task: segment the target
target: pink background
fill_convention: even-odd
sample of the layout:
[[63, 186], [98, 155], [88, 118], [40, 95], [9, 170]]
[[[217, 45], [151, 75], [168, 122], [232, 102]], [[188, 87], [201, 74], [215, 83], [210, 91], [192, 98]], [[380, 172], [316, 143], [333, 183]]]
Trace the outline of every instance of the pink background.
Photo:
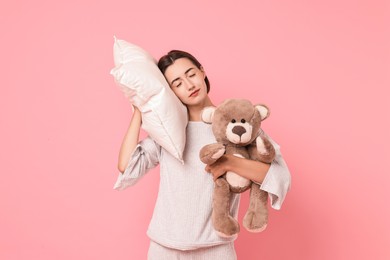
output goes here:
[[[132, 188], [119, 192], [112, 189], [118, 173], [117, 160], [120, 145], [131, 116], [131, 107], [108, 73], [113, 66], [112, 48], [113, 35], [139, 45], [158, 58], [171, 49], [182, 49], [193, 53], [203, 64], [211, 82], [211, 96], [216, 104], [229, 97], [240, 97], [269, 104], [272, 114], [263, 127], [280, 145], [293, 177], [292, 188], [281, 211], [271, 211], [269, 228], [263, 233], [254, 235], [243, 230], [235, 244], [239, 259], [308, 259], [390, 259], [389, 166], [389, 117], [390, 55], [389, 4], [384, 1], [303, 1], [128, 1], [28, 1], [2, 1], [0, 5], [1, 48], [0, 139], [0, 259], [145, 259], [149, 242], [145, 233], [151, 216], [158, 189], [158, 169], [154, 170]], [[241, 202], [240, 221], [248, 202], [246, 193]]]

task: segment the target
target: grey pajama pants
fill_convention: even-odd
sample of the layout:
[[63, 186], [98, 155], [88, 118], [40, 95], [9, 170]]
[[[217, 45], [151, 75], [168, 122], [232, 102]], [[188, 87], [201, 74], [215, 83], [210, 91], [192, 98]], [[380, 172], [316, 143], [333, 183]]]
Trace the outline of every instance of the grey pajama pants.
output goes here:
[[234, 242], [209, 247], [201, 248], [193, 250], [179, 250], [165, 247], [151, 240], [149, 249], [148, 254], [148, 260], [236, 260], [237, 258], [234, 246]]

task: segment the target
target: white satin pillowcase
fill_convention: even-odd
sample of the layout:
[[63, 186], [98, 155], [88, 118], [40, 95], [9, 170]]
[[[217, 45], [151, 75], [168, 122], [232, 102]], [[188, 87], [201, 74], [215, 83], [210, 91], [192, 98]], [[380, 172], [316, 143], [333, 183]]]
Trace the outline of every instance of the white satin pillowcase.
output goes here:
[[183, 163], [183, 153], [186, 140], [186, 128], [188, 121], [187, 111], [185, 107], [171, 90], [165, 78], [159, 69], [154, 58], [147, 52], [138, 46], [125, 41], [115, 38], [114, 47], [114, 60], [115, 66], [110, 73], [129, 101], [140, 109], [142, 116], [142, 127], [149, 135], [155, 141], [172, 155]]

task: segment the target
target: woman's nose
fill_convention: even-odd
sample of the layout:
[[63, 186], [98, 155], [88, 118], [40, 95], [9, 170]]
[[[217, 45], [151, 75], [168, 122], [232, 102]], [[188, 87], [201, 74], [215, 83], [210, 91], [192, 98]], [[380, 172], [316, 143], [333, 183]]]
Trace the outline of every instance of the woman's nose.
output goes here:
[[189, 90], [193, 89], [195, 87], [193, 83], [187, 78], [185, 78], [184, 81], [187, 88]]

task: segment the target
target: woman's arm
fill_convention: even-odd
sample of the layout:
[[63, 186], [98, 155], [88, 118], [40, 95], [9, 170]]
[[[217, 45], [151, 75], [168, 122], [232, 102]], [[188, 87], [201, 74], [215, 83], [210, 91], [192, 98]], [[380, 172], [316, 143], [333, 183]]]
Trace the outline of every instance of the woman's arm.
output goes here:
[[134, 105], [134, 112], [129, 126], [126, 135], [125, 135], [121, 145], [119, 154], [118, 163], [118, 168], [121, 173], [125, 172], [126, 166], [132, 154], [138, 143], [141, 124], [141, 114], [140, 110], [136, 107]]
[[206, 166], [206, 171], [212, 173], [214, 180], [215, 180], [222, 175], [228, 171], [232, 171], [243, 177], [244, 177], [258, 183], [262, 183], [270, 167], [270, 164], [260, 162], [243, 158], [237, 157], [233, 155], [224, 155], [213, 164]]
[[212, 173], [214, 180], [228, 171], [233, 171], [242, 176], [252, 180], [260, 185], [260, 189], [267, 191], [271, 199], [271, 204], [274, 209], [280, 209], [291, 186], [291, 175], [287, 165], [282, 156], [280, 150], [280, 146], [271, 139], [270, 140], [273, 145], [274, 145], [276, 154], [275, 158], [271, 164], [268, 164], [241, 158], [230, 155], [223, 155], [218, 161], [211, 165], [206, 165], [206, 171]]

